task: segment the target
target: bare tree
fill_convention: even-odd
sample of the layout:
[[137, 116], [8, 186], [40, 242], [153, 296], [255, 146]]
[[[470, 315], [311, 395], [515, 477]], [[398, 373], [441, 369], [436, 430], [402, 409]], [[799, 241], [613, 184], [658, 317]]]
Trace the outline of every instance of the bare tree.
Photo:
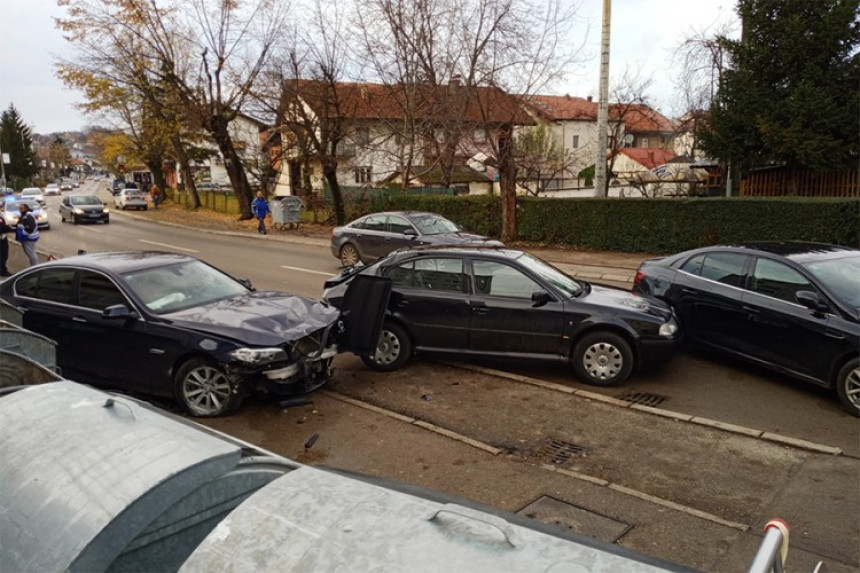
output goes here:
[[[131, 89], [137, 89], [150, 99], [150, 109], [162, 113], [168, 123], [180, 118], [184, 125], [198, 125], [210, 135], [224, 158], [226, 170], [239, 200], [243, 220], [251, 217], [250, 205], [252, 193], [241, 159], [230, 135], [229, 126], [241, 110], [258, 76], [268, 63], [273, 48], [280, 37], [288, 5], [272, 0], [259, 0], [248, 5], [232, 1], [194, 0], [158, 6], [154, 0], [104, 0], [95, 4], [84, 0], [59, 0], [59, 4], [68, 9], [68, 17], [58, 20], [58, 25], [82, 54], [76, 64], [92, 72], [98, 63], [105, 64], [104, 73], [112, 80]], [[186, 183], [193, 186], [193, 179], [186, 178]]]
[[[450, 177], [455, 164], [465, 161], [463, 145], [477, 129], [491, 135], [486, 138], [500, 171], [503, 240], [516, 240], [516, 165], [513, 159], [513, 125], [529, 122], [518, 105], [506, 105], [500, 110], [498, 93], [529, 94], [560, 78], [576, 59], [580, 50], [567, 44], [577, 5], [561, 0], [370, 0], [356, 10], [357, 22], [364, 43], [358, 55], [362, 68], [393, 88], [403, 91], [403, 105], [401, 163], [409, 173], [415, 162], [433, 162]], [[452, 87], [446, 97], [439, 89], [427, 90], [421, 86]]]
[[[637, 71], [632, 70], [628, 67], [624, 71], [619, 79], [611, 87], [611, 99], [614, 103], [610, 104], [609, 115], [609, 127], [607, 167], [608, 175], [613, 172], [619, 149], [628, 145], [632, 136], [626, 132], [627, 126], [641, 119], [656, 119], [659, 115], [649, 104], [649, 97], [647, 93], [653, 83], [653, 78], [640, 76]], [[607, 187], [611, 178], [607, 177]], [[606, 195], [605, 189], [602, 196]]]
[[514, 154], [517, 165], [517, 181], [520, 186], [528, 191], [531, 195], [536, 196], [545, 191], [552, 182], [569, 171], [577, 161], [577, 157], [559, 145], [544, 125], [534, 127], [524, 128], [516, 132], [514, 138]]

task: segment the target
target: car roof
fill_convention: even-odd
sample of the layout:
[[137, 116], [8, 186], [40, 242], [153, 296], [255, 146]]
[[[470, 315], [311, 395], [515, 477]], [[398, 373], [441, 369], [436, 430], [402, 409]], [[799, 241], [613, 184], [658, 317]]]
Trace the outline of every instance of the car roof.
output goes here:
[[787, 258], [800, 263], [812, 260], [817, 260], [842, 256], [851, 253], [860, 253], [860, 251], [848, 247], [831, 244], [805, 241], [750, 241], [709, 247], [700, 250], [728, 249], [771, 254]]
[[121, 274], [138, 270], [163, 266], [190, 261], [198, 261], [199, 259], [183, 254], [155, 251], [117, 251], [115, 252], [103, 252], [85, 253], [48, 262], [39, 266], [56, 266], [73, 265], [77, 267], [110, 271]]
[[359, 218], [363, 219], [367, 217], [372, 216], [394, 215], [403, 217], [407, 219], [429, 217], [436, 217], [445, 218], [445, 217], [437, 213], [422, 211], [383, 211], [369, 214]]
[[481, 243], [471, 244], [466, 243], [454, 245], [419, 245], [395, 251], [392, 255], [401, 255], [397, 258], [412, 254], [430, 255], [439, 254], [478, 255], [487, 255], [514, 260], [519, 258], [526, 253], [523, 251], [503, 246], [499, 246], [485, 245]]
[[21, 193], [32, 192], [41, 193], [41, 189], [37, 187], [30, 187], [28, 188], [24, 188]]

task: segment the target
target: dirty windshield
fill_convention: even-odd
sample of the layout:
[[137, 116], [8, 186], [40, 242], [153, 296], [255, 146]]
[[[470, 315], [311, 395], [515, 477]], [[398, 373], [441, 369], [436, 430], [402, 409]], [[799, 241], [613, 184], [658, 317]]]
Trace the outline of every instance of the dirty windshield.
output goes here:
[[90, 195], [85, 196], [80, 196], [70, 197], [70, 203], [74, 205], [102, 205], [101, 201], [98, 197]]
[[583, 291], [584, 287], [581, 283], [561, 271], [541, 260], [524, 252], [518, 259], [519, 262], [532, 271], [539, 275], [568, 297], [574, 297], [580, 295]]
[[454, 223], [441, 217], [436, 217], [429, 216], [425, 217], [415, 217], [410, 220], [419, 230], [423, 234], [428, 235], [439, 234], [456, 233], [462, 230]]
[[231, 277], [208, 265], [199, 261], [190, 261], [184, 263], [147, 269], [124, 274], [125, 281], [144, 303], [149, 310], [157, 314], [164, 314], [213, 302], [248, 292], [247, 288]]

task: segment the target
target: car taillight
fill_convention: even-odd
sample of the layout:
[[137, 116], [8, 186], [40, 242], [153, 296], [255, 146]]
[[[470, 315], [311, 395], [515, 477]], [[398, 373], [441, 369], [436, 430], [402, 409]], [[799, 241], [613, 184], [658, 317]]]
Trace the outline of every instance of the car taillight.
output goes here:
[[634, 281], [633, 282], [634, 286], [641, 286], [641, 283], [646, 279], [647, 275], [643, 271], [639, 270], [638, 269], [634, 277]]

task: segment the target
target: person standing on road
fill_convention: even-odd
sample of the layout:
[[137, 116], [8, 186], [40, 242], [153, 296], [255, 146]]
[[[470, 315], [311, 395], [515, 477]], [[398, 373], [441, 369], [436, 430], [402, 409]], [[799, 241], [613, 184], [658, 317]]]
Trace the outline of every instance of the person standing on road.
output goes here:
[[20, 243], [25, 254], [29, 260], [31, 266], [38, 264], [38, 258], [36, 250], [36, 244], [40, 236], [36, 220], [28, 204], [22, 202], [19, 207], [21, 214], [17, 222], [16, 229], [16, 238]]
[[0, 217], [0, 277], [6, 277], [11, 276], [7, 266], [9, 254], [9, 242], [6, 234], [13, 229], [6, 222], [4, 218]]
[[258, 233], [265, 235], [267, 234], [265, 222], [266, 217], [269, 212], [269, 205], [262, 192], [263, 191], [258, 191], [256, 197], [252, 203], [252, 212], [258, 220]]

